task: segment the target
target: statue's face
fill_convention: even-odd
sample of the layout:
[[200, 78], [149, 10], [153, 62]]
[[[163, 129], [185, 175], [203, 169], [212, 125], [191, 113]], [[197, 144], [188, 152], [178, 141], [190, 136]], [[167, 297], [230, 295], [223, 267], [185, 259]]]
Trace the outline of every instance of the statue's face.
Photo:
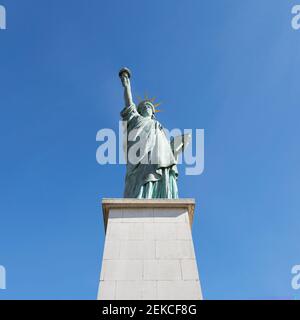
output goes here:
[[147, 117], [152, 117], [153, 115], [153, 111], [154, 107], [153, 106], [150, 102], [146, 101], [142, 101], [138, 106], [138, 111], [142, 116]]

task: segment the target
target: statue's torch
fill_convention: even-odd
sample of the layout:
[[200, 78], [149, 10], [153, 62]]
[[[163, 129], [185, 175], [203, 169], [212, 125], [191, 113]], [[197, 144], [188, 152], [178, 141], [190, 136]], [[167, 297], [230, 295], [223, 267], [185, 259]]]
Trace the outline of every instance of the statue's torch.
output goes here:
[[126, 67], [122, 68], [119, 72], [119, 76], [121, 79], [125, 76], [126, 78], [126, 75], [129, 79], [131, 76], [131, 71], [127, 68]]

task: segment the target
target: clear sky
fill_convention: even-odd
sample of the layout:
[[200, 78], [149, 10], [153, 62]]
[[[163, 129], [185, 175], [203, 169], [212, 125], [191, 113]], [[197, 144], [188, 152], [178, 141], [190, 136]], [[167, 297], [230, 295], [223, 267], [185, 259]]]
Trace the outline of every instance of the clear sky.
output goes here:
[[145, 91], [163, 101], [164, 112], [157, 117], [166, 128], [205, 128], [205, 170], [201, 176], [184, 176], [184, 166], [180, 167], [179, 191], [181, 197], [195, 198], [197, 203], [193, 230], [194, 242], [204, 297], [208, 299], [233, 299], [300, 298], [300, 293], [291, 288], [291, 267], [300, 263], [300, 161], [299, 138], [300, 97], [299, 92], [300, 32], [291, 28], [291, 8], [298, 0], [275, 1], [271, 0], [189, 0], [185, 1], [163, 0], [60, 1], [56, 0], [0, 0], [7, 10], [7, 30], [0, 30], [0, 153], [0, 262], [7, 270], [7, 290], [0, 290], [0, 299], [96, 299], [103, 247], [104, 233], [100, 203], [102, 197], [122, 197], [125, 169], [123, 165], [100, 166], [94, 159], [98, 145], [95, 138], [98, 129], [109, 128], [117, 130], [120, 110], [123, 106], [123, 95], [118, 73], [119, 67], [128, 66], [133, 71], [132, 87], [135, 94], [142, 95]]

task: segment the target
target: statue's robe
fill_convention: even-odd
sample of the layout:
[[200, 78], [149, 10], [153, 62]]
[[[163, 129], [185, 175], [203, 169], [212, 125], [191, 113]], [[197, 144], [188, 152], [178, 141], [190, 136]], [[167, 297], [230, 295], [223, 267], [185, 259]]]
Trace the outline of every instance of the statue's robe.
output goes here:
[[[134, 104], [124, 108], [121, 112], [122, 120], [126, 121], [125, 146], [126, 161], [127, 159], [124, 198], [167, 198], [171, 199], [178, 198], [177, 178], [178, 174], [175, 158], [169, 142], [161, 124], [154, 118], [144, 117], [139, 114]], [[131, 155], [134, 154], [134, 159]]]

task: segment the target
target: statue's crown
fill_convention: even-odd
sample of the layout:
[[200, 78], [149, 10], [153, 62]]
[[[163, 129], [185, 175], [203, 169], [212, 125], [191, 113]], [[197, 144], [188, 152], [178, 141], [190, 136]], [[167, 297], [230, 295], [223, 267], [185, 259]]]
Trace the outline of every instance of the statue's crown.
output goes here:
[[151, 104], [153, 107], [155, 113], [159, 112], [163, 111], [161, 110], [156, 109], [157, 107], [161, 105], [161, 103], [158, 103], [154, 104], [155, 99], [157, 98], [153, 97], [155, 98], [148, 98], [148, 95], [146, 94], [144, 99], [138, 96], [137, 97], [140, 105], [141, 102], [147, 102], [151, 103]]

